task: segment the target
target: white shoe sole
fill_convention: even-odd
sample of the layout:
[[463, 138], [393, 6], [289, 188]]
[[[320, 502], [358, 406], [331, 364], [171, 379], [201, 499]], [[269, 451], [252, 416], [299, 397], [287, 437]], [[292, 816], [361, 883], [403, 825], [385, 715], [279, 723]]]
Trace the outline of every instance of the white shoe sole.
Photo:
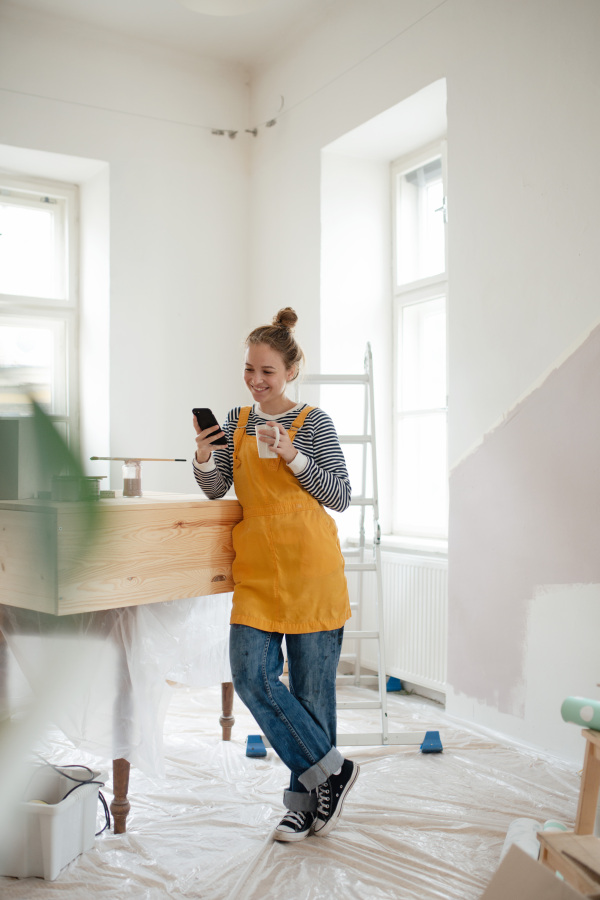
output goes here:
[[312, 832], [312, 825], [309, 830], [301, 832], [282, 832], [275, 829], [273, 833], [273, 839], [282, 842], [296, 842], [307, 838]]

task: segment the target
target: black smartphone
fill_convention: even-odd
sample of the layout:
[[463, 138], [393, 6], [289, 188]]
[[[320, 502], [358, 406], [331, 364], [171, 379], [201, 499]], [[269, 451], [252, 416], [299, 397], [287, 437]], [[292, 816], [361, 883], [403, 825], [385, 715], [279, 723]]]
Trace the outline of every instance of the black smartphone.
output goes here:
[[[216, 425], [221, 429], [220, 425], [211, 409], [207, 408], [193, 408], [193, 412], [200, 428], [204, 430], [213, 426]], [[222, 435], [224, 436], [212, 442], [214, 446], [227, 446], [227, 440], [224, 434]]]

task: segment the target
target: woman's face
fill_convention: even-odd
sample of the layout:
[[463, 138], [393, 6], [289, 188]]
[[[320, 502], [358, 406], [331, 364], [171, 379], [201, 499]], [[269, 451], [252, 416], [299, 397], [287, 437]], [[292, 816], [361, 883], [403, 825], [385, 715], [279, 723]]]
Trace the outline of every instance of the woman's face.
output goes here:
[[285, 411], [293, 405], [285, 396], [286, 387], [294, 375], [294, 369], [286, 369], [281, 354], [266, 344], [250, 344], [246, 349], [245, 361], [244, 380], [253, 397], [254, 401], [258, 403], [263, 411], [269, 414], [277, 414]]

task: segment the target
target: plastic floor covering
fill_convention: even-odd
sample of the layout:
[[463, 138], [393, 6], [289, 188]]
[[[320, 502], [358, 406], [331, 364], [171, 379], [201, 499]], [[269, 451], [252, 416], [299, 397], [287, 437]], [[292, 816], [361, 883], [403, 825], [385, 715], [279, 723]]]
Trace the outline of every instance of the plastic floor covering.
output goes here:
[[[439, 729], [444, 752], [423, 755], [417, 745], [340, 749], [361, 764], [361, 776], [347, 798], [339, 825], [326, 837], [312, 836], [300, 842], [284, 844], [272, 840], [272, 831], [283, 813], [281, 798], [288, 772], [270, 749], [266, 758], [247, 758], [245, 752], [247, 734], [259, 733], [256, 724], [237, 698], [234, 707], [235, 723], [231, 743], [219, 739], [220, 687], [198, 690], [174, 687], [164, 727], [165, 777], [152, 779], [132, 768], [129, 797], [131, 805], [126, 835], [104, 832], [90, 849], [64, 868], [56, 880], [0, 878], [1, 900], [56, 900], [194, 898], [205, 900], [377, 900], [390, 897], [399, 900], [469, 900], [479, 898], [497, 868], [509, 825], [515, 818], [557, 819], [573, 827], [579, 786], [579, 773], [567, 766], [473, 732], [450, 719], [438, 705], [414, 696], [388, 693], [390, 731]], [[109, 763], [75, 749], [59, 732], [51, 733], [38, 748], [54, 764], [85, 763], [106, 768]], [[340, 731], [377, 731], [377, 711], [345, 711], [340, 716]], [[361, 694], [358, 688], [344, 688], [344, 695]], [[109, 782], [104, 790], [108, 803], [112, 798]]]

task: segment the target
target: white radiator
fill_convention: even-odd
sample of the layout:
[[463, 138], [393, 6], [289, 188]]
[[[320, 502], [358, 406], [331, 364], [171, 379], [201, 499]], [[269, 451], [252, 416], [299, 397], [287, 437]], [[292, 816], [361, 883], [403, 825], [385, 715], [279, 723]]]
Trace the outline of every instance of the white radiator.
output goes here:
[[[397, 552], [383, 552], [382, 567], [386, 673], [407, 681], [436, 691], [445, 692], [447, 656], [447, 560]], [[364, 576], [362, 628], [376, 628], [372, 598], [375, 587], [375, 575], [367, 572]], [[363, 667], [377, 671], [376, 641], [362, 640], [361, 661]], [[356, 600], [357, 586], [357, 573], [349, 573], [348, 581], [351, 601]], [[350, 621], [348, 629], [356, 627], [359, 623]]]

